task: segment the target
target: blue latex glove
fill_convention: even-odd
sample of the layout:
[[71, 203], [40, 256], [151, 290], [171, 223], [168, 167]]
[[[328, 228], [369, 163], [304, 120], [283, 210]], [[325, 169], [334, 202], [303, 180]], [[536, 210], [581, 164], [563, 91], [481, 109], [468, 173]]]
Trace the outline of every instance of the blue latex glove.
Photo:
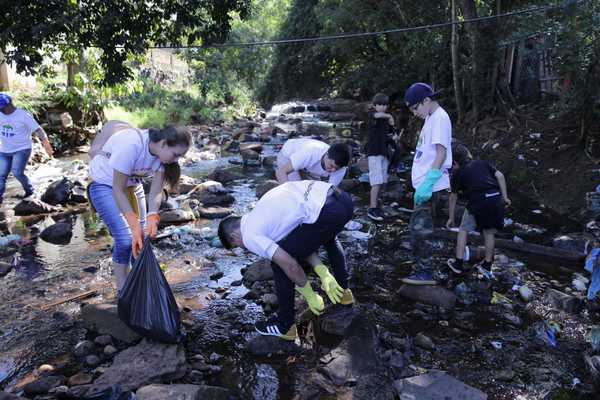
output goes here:
[[441, 169], [432, 169], [427, 172], [425, 179], [417, 188], [415, 192], [414, 198], [414, 202], [416, 206], [418, 206], [427, 201], [432, 197], [432, 192], [434, 184], [439, 180], [442, 175]]

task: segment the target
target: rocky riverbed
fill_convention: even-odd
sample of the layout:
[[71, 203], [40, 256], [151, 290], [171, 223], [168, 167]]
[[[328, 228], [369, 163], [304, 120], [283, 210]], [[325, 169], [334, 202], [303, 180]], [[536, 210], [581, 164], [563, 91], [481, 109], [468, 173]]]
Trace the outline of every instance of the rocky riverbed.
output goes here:
[[[163, 227], [153, 246], [182, 311], [185, 340], [179, 345], [159, 344], [141, 338], [119, 321], [110, 276], [110, 240], [104, 227], [78, 198], [78, 185], [54, 185], [44, 200], [57, 197], [56, 205], [25, 202], [15, 198], [19, 188], [10, 186], [4, 236], [19, 234], [2, 246], [0, 325], [0, 399], [232, 399], [397, 399], [593, 399], [600, 369], [598, 304], [584, 299], [590, 276], [580, 267], [502, 249], [497, 251], [493, 278], [473, 270], [459, 278], [443, 267], [453, 251], [453, 241], [440, 237], [433, 260], [446, 275], [442, 286], [416, 288], [403, 286], [399, 280], [411, 271], [408, 223], [410, 216], [409, 170], [395, 176], [384, 194], [386, 221], [375, 225], [366, 216], [365, 162], [361, 160], [360, 117], [365, 105], [345, 102], [283, 104], [263, 118], [209, 126], [193, 126], [196, 148], [187, 156], [181, 189], [164, 202], [162, 212]], [[356, 208], [354, 219], [340, 236], [346, 250], [356, 304], [352, 307], [329, 306], [323, 316], [314, 317], [298, 297], [297, 316], [300, 340], [294, 344], [255, 335], [253, 323], [278, 310], [269, 263], [241, 251], [230, 252], [222, 248], [216, 236], [217, 220], [231, 213], [244, 213], [271, 186], [273, 157], [286, 138], [300, 135], [318, 136], [325, 140], [346, 140], [355, 150], [354, 166], [342, 187], [352, 193]], [[593, 224], [574, 235], [576, 222], [552, 223], [557, 215], [526, 199], [518, 200], [507, 219], [503, 239], [565, 249], [572, 255], [584, 254], [587, 242], [596, 232]], [[84, 154], [36, 165], [31, 171], [41, 198], [51, 182], [60, 182], [63, 177], [86, 184], [86, 163]]]

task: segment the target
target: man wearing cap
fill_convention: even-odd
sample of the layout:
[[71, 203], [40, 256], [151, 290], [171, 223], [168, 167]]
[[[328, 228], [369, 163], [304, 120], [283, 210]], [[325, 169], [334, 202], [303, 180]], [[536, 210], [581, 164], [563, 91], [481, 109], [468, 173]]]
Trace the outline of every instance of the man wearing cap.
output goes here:
[[450, 189], [449, 170], [452, 165], [451, 143], [452, 135], [452, 125], [448, 115], [435, 99], [438, 92], [434, 92], [430, 85], [423, 83], [415, 83], [408, 88], [405, 94], [405, 102], [413, 114], [425, 120], [421, 130], [415, 152], [412, 169], [412, 185], [415, 190], [414, 201], [414, 208], [410, 222], [410, 231], [413, 260], [413, 270], [411, 275], [403, 279], [403, 283], [418, 285], [433, 285], [437, 283], [432, 264], [432, 251], [433, 219], [435, 211], [438, 205], [440, 192]]
[[33, 195], [34, 189], [29, 179], [24, 173], [26, 166], [32, 151], [32, 133], [38, 137], [49, 156], [53, 156], [53, 149], [48, 140], [46, 133], [29, 113], [22, 109], [17, 108], [13, 105], [11, 97], [0, 92], [0, 205], [2, 201], [8, 176], [11, 171], [20, 183], [25, 191], [25, 198]]

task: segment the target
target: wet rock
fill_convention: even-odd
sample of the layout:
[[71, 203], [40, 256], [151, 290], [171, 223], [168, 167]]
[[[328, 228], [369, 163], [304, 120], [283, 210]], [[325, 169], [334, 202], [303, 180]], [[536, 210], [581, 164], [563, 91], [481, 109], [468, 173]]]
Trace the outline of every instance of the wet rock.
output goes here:
[[26, 398], [14, 395], [14, 394], [6, 392], [0, 392], [0, 400], [27, 400]]
[[420, 375], [395, 381], [394, 384], [397, 394], [401, 400], [415, 399], [424, 400], [437, 400], [441, 399], [448, 400], [487, 400], [487, 395], [479, 390], [469, 386], [451, 376], [439, 371], [432, 371], [425, 374]]
[[525, 285], [524, 285], [520, 287], [519, 288], [519, 293], [523, 301], [527, 302], [531, 301], [532, 297], [533, 297], [533, 293], [531, 289]]
[[41, 232], [40, 237], [45, 241], [54, 244], [60, 244], [62, 245], [69, 244], [71, 240], [73, 227], [70, 223], [60, 222], [50, 226], [46, 228]]
[[369, 171], [368, 162], [368, 158], [366, 157], [362, 157], [357, 161], [356, 166], [360, 171], [362, 173], [368, 173]]
[[225, 272], [219, 271], [218, 272], [211, 274], [209, 278], [211, 280], [217, 280], [223, 277]]
[[136, 393], [136, 398], [139, 400], [158, 400], [169, 399], [186, 400], [207, 399], [224, 400], [229, 399], [229, 391], [223, 388], [211, 386], [201, 385], [180, 384], [168, 385], [155, 384], [141, 387]]
[[101, 346], [105, 346], [112, 343], [112, 337], [109, 335], [100, 335], [95, 338], [94, 343], [99, 345]]
[[86, 364], [90, 366], [94, 367], [100, 364], [101, 361], [99, 357], [95, 355], [88, 355], [85, 359]]
[[346, 345], [344, 345], [334, 349], [334, 350], [319, 360], [325, 364], [322, 369], [335, 385], [340, 386], [349, 383], [355, 383], [357, 379], [352, 367], [352, 356], [350, 355]]
[[455, 294], [440, 286], [433, 286], [425, 285], [421, 286], [413, 285], [402, 285], [398, 291], [399, 294], [415, 301], [438, 306], [448, 309], [453, 309], [457, 298]]
[[160, 220], [161, 224], [171, 224], [182, 223], [192, 221], [195, 219], [193, 212], [189, 210], [177, 209], [171, 209], [167, 210], [160, 210]]
[[269, 305], [273, 307], [278, 305], [278, 300], [276, 295], [272, 293], [266, 293], [268, 294], [264, 294], [261, 299], [262, 301], [265, 305]]
[[258, 199], [262, 198], [264, 194], [265, 194], [270, 190], [278, 186], [279, 185], [277, 181], [275, 180], [267, 180], [256, 187], [255, 193], [257, 198]]
[[340, 190], [344, 191], [349, 192], [359, 187], [360, 186], [360, 182], [356, 179], [350, 179], [346, 178], [348, 179], [343, 179], [338, 186]]
[[260, 156], [260, 153], [250, 149], [242, 149], [240, 150], [240, 154], [241, 156], [243, 161], [254, 160], [259, 160]]
[[435, 349], [435, 344], [432, 339], [422, 333], [418, 333], [415, 338], [414, 341], [415, 345], [430, 351]]
[[235, 202], [235, 198], [231, 195], [227, 193], [214, 193], [206, 192], [199, 196], [198, 199], [205, 207], [220, 206], [229, 206]]
[[340, 336], [344, 336], [348, 328], [354, 320], [358, 313], [353, 307], [345, 306], [335, 306], [327, 308], [325, 312], [320, 319], [320, 326], [323, 331], [327, 333]]
[[55, 367], [53, 365], [47, 364], [43, 364], [36, 370], [42, 375], [47, 375], [52, 373], [55, 371]]
[[232, 281], [230, 285], [234, 287], [240, 286], [244, 283], [243, 282], [242, 280], [234, 280], [236, 281]]
[[265, 156], [262, 161], [263, 163], [263, 165], [270, 167], [274, 166], [276, 163], [277, 156], [273, 156]]
[[262, 152], [263, 148], [262, 144], [258, 143], [242, 143], [240, 146], [240, 151], [248, 150], [260, 153]]
[[222, 168], [218, 168], [208, 175], [208, 179], [215, 181], [225, 184], [229, 183], [237, 179], [241, 179], [242, 177], [241, 175], [234, 172], [230, 170]]
[[110, 345], [106, 345], [103, 350], [103, 353], [107, 356], [111, 356], [117, 352], [118, 351], [114, 346]]
[[7, 275], [13, 268], [12, 264], [4, 262], [0, 262], [0, 277], [3, 277]]
[[42, 201], [51, 205], [66, 204], [70, 199], [74, 184], [68, 178], [64, 177], [63, 179], [54, 182], [50, 184], [44, 193], [41, 198]]
[[553, 246], [560, 249], [567, 250], [580, 253], [585, 254], [589, 241], [585, 238], [583, 234], [578, 233], [571, 234], [560, 236], [553, 239]]
[[83, 340], [85, 341], [80, 341], [75, 347], [73, 352], [75, 356], [80, 357], [84, 357], [90, 354], [94, 351], [95, 347], [94, 343], [88, 340]]
[[544, 293], [543, 301], [557, 308], [565, 311], [570, 313], [574, 313], [578, 311], [581, 307], [582, 303], [580, 299], [578, 298], [559, 291], [555, 289], [550, 288]]
[[300, 349], [294, 342], [271, 336], [257, 336], [246, 343], [245, 349], [251, 354], [255, 356], [286, 355], [296, 354]]
[[507, 369], [503, 369], [505, 370], [501, 370], [494, 372], [494, 378], [501, 381], [512, 381], [514, 378], [516, 374], [513, 370]]
[[233, 213], [233, 208], [217, 207], [199, 207], [198, 210], [200, 214], [203, 218], [212, 219], [218, 219], [223, 218]]
[[69, 386], [75, 386], [84, 385], [88, 384], [92, 382], [92, 378], [90, 375], [83, 372], [80, 372], [70, 377], [67, 382]]
[[69, 388], [69, 394], [71, 396], [66, 398], [73, 398], [77, 399], [84, 398], [85, 394], [89, 389], [91, 386], [91, 384], [85, 384], [87, 385], [74, 386]]
[[144, 385], [154, 382], [168, 381], [181, 378], [185, 375], [187, 368], [183, 346], [153, 342], [144, 339], [140, 344], [122, 351], [114, 359], [113, 363], [93, 384], [88, 392], [88, 396], [101, 391], [112, 385], [119, 384], [124, 391], [134, 390]]
[[180, 179], [178, 183], [178, 191], [180, 194], [184, 194], [189, 192], [196, 187], [199, 183], [200, 182], [196, 179], [186, 175], [181, 175]]
[[58, 207], [48, 204], [37, 199], [32, 199], [30, 200], [24, 200], [17, 204], [14, 208], [15, 215], [19, 216], [23, 216], [39, 214], [45, 214], [58, 211], [61, 209]]
[[27, 396], [33, 396], [47, 393], [53, 388], [62, 385], [65, 381], [65, 376], [45, 376], [38, 379], [25, 385], [23, 388], [24, 391]]
[[91, 331], [101, 334], [107, 334], [118, 340], [128, 343], [132, 343], [140, 339], [140, 336], [124, 324], [118, 316], [117, 305], [113, 304], [88, 304], [82, 308], [81, 315], [84, 326]]
[[265, 259], [261, 259], [253, 263], [249, 266], [246, 269], [243, 276], [246, 281], [251, 284], [258, 281], [262, 281], [269, 280], [273, 279], [273, 272], [270, 261]]

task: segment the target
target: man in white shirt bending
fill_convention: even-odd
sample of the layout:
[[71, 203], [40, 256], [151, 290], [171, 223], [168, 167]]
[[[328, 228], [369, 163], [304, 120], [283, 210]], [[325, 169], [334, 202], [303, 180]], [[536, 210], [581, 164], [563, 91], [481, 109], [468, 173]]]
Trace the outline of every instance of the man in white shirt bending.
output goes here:
[[[354, 301], [352, 293], [348, 286], [348, 277], [343, 249], [336, 236], [352, 217], [353, 205], [349, 194], [337, 190], [330, 183], [304, 180], [285, 183], [267, 192], [256, 204], [254, 209], [242, 217], [229, 217], [221, 221], [218, 232], [220, 240], [226, 248], [241, 247], [271, 261], [279, 306], [277, 318], [270, 321], [256, 323], [256, 329], [261, 335], [275, 336], [288, 340], [296, 340], [297, 330], [294, 321], [294, 288], [305, 298], [311, 311], [318, 315], [324, 310], [324, 300], [313, 291], [305, 273], [299, 262], [306, 259], [314, 268], [321, 281], [321, 287], [334, 304], [351, 305]], [[320, 246], [324, 246], [333, 271], [333, 276], [316, 254]]]
[[350, 151], [347, 145], [340, 143], [335, 143], [331, 145], [318, 140], [307, 138], [299, 138], [297, 139], [291, 139], [286, 142], [278, 154], [276, 174], [277, 180], [280, 184], [290, 181], [297, 181], [303, 179], [315, 179], [328, 178], [329, 183], [337, 187], [345, 176], [350, 159]]

